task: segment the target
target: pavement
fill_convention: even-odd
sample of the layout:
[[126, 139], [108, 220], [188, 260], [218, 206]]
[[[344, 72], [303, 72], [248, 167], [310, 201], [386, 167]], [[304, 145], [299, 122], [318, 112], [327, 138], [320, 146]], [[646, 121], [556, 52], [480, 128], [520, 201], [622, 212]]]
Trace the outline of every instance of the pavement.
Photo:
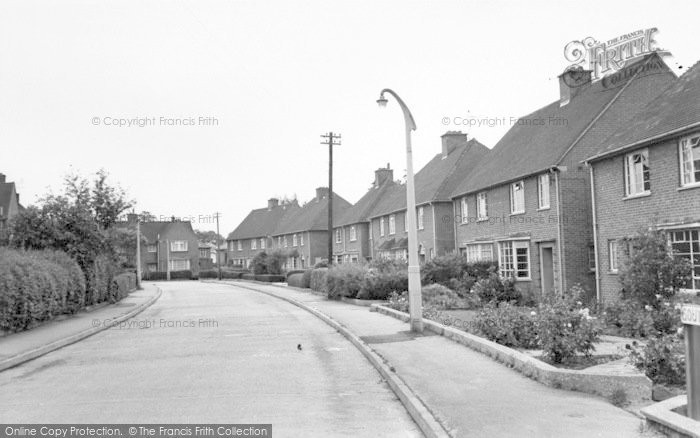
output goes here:
[[[190, 281], [157, 283], [163, 293], [158, 300], [135, 317], [92, 336], [0, 373], [0, 424], [53, 423], [271, 423], [274, 437], [325, 437], [330, 436], [375, 437], [420, 437], [421, 432], [388, 384], [356, 347], [334, 329], [307, 311], [274, 297], [230, 285]], [[108, 318], [120, 308], [115, 306], [101, 309], [74, 327], [77, 331], [92, 324], [91, 319]], [[36, 334], [23, 334], [26, 349], [32, 344], [26, 339], [52, 341], [51, 324]], [[0, 345], [20, 342], [10, 338], [3, 339]], [[60, 330], [64, 335], [71, 331], [64, 327]], [[65, 320], [54, 324], [65, 325]]]
[[88, 337], [108, 328], [110, 324], [127, 319], [141, 311], [157, 299], [160, 292], [156, 284], [143, 284], [143, 288], [132, 292], [118, 303], [99, 307], [91, 311], [81, 311], [62, 320], [52, 321], [29, 330], [0, 337], [0, 371], [12, 367]]
[[337, 301], [330, 301], [319, 295], [294, 288], [256, 283], [228, 282], [232, 285], [259, 290], [299, 302], [330, 317], [363, 340], [388, 363], [452, 436], [527, 437], [634, 437], [654, 435], [645, 431], [639, 418], [599, 397], [551, 388], [534, 381], [479, 353], [435, 334], [415, 335], [409, 331], [408, 324], [361, 307]]

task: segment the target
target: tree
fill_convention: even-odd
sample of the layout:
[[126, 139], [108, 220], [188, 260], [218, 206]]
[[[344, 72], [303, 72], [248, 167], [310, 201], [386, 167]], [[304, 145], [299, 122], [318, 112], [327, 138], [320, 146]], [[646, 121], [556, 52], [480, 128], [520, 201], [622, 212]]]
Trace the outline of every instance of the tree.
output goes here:
[[621, 269], [620, 280], [623, 287], [622, 292], [623, 297], [636, 299], [642, 304], [656, 306], [660, 305], [657, 295], [668, 298], [676, 294], [679, 289], [685, 286], [690, 278], [692, 268], [689, 261], [685, 258], [675, 257], [665, 232], [654, 229], [639, 231], [636, 236], [626, 240], [627, 244], [624, 248], [626, 259]]
[[224, 237], [218, 234], [214, 231], [208, 231], [194, 230], [195, 235], [196, 235], [198, 240], [202, 242], [218, 244], [219, 241], [225, 241]]

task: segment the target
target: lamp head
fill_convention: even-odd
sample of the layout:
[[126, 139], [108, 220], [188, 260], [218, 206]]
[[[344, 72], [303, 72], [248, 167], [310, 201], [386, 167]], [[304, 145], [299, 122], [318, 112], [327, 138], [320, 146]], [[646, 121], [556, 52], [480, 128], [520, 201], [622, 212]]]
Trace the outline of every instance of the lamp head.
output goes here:
[[382, 93], [377, 101], [379, 107], [383, 108], [387, 106], [388, 101], [384, 96]]

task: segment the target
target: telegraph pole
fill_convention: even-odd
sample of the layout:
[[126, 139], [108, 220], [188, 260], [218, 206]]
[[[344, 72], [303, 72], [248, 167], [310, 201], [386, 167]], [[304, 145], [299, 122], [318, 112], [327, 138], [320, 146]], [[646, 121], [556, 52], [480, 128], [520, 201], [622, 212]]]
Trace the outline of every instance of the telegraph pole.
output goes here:
[[137, 237], [136, 246], [136, 283], [137, 289], [141, 289], [141, 259], [140, 240], [141, 236], [140, 231], [140, 218], [141, 217], [137, 216], [136, 221], [136, 239]]
[[324, 139], [320, 144], [328, 145], [329, 151], [329, 180], [328, 187], [329, 185], [328, 204], [328, 260], [329, 266], [332, 262], [333, 244], [333, 182], [332, 176], [333, 162], [333, 146], [337, 146], [341, 145], [340, 138], [341, 140], [341, 134], [336, 134], [331, 131], [331, 132], [320, 136]]
[[221, 281], [222, 279], [221, 256], [220, 252], [221, 250], [221, 246], [219, 230], [219, 218], [220, 214], [221, 213], [217, 212], [215, 214], [217, 226], [217, 240], [216, 238], [217, 243], [216, 256], [217, 254], [218, 276], [218, 280]]

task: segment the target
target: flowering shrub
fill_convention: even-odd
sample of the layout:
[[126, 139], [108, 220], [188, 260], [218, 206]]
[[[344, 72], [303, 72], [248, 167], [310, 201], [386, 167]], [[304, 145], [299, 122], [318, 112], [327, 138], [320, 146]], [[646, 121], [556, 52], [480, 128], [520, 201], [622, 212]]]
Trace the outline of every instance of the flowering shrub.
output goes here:
[[685, 383], [686, 376], [685, 357], [685, 346], [681, 334], [683, 329], [679, 329], [677, 334], [666, 334], [650, 339], [643, 348], [639, 347], [635, 341], [631, 347], [630, 362], [641, 371], [655, 383], [672, 384], [680, 385]]
[[614, 330], [619, 335], [631, 337], [649, 337], [665, 333], [673, 333], [680, 324], [680, 311], [678, 305], [673, 305], [669, 302], [660, 300], [663, 303], [655, 307], [649, 304], [643, 305], [635, 299], [623, 299], [606, 308], [603, 314], [606, 325]]
[[356, 264], [341, 264], [329, 268], [327, 275], [327, 292], [329, 298], [339, 298], [341, 297], [356, 298], [361, 289], [364, 278], [367, 273], [367, 269], [364, 265]]
[[388, 299], [387, 306], [395, 310], [403, 312], [408, 312], [409, 308], [408, 293], [405, 291], [400, 293], [398, 292], [393, 292], [389, 294]]
[[357, 299], [387, 299], [392, 292], [400, 292], [408, 290], [408, 279], [407, 264], [399, 260], [392, 260], [380, 259], [369, 264], [362, 282], [361, 288], [357, 295]]
[[488, 339], [506, 346], [518, 348], [537, 348], [537, 331], [535, 323], [534, 312], [530, 313], [518, 308], [507, 302], [503, 302], [497, 305], [489, 305], [483, 308], [477, 315], [474, 321], [474, 327], [478, 334], [482, 335]]
[[492, 266], [488, 271], [489, 273], [488, 277], [483, 278], [475, 283], [471, 291], [477, 295], [483, 303], [493, 302], [516, 301], [521, 299], [522, 295], [515, 287], [512, 279], [502, 279], [498, 274], [495, 267]]
[[430, 304], [443, 309], [451, 309], [463, 307], [463, 300], [452, 290], [440, 284], [434, 284], [422, 287], [422, 302], [425, 304]]
[[581, 353], [588, 358], [594, 349], [593, 344], [599, 340], [599, 330], [594, 321], [589, 314], [588, 309], [583, 308], [580, 302], [575, 302], [570, 298], [551, 297], [539, 305], [535, 324], [537, 335], [538, 344], [543, 351], [543, 355], [554, 363], [563, 363]]

